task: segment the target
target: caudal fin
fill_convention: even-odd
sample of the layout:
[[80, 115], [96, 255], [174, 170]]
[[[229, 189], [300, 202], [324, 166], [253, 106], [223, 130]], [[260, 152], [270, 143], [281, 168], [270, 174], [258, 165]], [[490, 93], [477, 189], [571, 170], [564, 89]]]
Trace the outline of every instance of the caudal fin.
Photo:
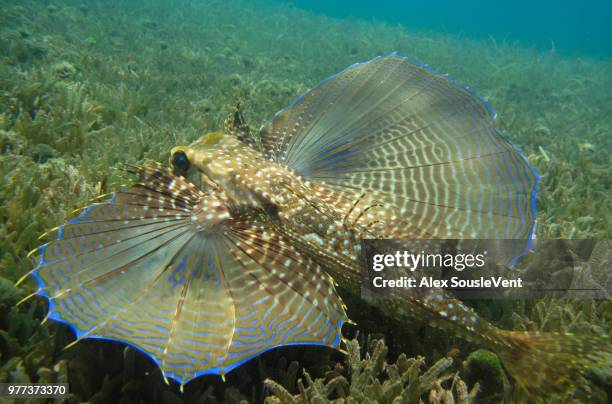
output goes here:
[[536, 396], [565, 393], [580, 380], [580, 375], [591, 365], [612, 356], [612, 345], [609, 336], [600, 336], [548, 333], [502, 331], [501, 337], [505, 340], [507, 349], [502, 349], [498, 352], [503, 362], [504, 366], [517, 383], [531, 395]]

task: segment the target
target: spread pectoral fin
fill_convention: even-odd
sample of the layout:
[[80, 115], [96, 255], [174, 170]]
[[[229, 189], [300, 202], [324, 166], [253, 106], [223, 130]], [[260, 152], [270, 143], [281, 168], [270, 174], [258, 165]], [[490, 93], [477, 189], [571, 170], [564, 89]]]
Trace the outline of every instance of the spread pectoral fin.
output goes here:
[[[375, 222], [379, 238], [475, 238], [530, 239], [533, 233], [535, 218], [535, 195], [539, 176], [517, 149], [495, 127], [490, 106], [466, 88], [458, 85], [446, 76], [396, 55], [389, 55], [352, 66], [329, 78], [299, 98], [288, 108], [278, 113], [261, 131], [262, 143], [268, 156], [316, 184], [324, 184], [340, 196], [328, 198], [352, 209], [352, 218], [366, 227]], [[346, 201], [360, 199], [358, 207]], [[362, 212], [370, 207], [367, 215]]]
[[160, 168], [140, 167], [141, 183], [113, 195], [108, 201], [92, 205], [55, 232], [53, 239], [38, 250], [39, 264], [32, 273], [40, 287], [38, 293], [49, 299], [49, 318], [67, 323], [73, 328], [78, 338], [101, 338], [121, 341], [139, 348], [159, 364], [165, 375], [183, 383], [201, 374], [223, 374], [262, 352], [278, 346], [294, 344], [315, 344], [338, 347], [340, 339], [340, 328], [346, 320], [344, 306], [335, 291], [332, 280], [311, 260], [303, 256], [264, 223], [254, 218], [234, 218], [221, 211], [222, 203], [215, 195], [205, 194], [180, 177]]

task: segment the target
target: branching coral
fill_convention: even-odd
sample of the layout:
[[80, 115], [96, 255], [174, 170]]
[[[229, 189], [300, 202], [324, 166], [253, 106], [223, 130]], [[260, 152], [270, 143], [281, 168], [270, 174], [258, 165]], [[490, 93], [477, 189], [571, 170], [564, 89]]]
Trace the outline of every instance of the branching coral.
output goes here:
[[394, 364], [386, 362], [388, 350], [383, 340], [371, 340], [372, 350], [362, 357], [359, 342], [354, 339], [347, 342], [347, 363], [344, 368], [339, 367], [327, 374], [325, 378], [313, 379], [308, 372], [304, 372], [305, 383], [301, 378], [297, 381], [299, 393], [293, 396], [282, 384], [270, 379], [263, 381], [271, 394], [266, 400], [267, 403], [379, 403], [419, 403], [424, 399], [431, 403], [447, 403], [454, 402], [465, 404], [474, 402], [479, 388], [477, 383], [470, 391], [457, 374], [448, 373], [454, 362], [449, 358], [442, 358], [423, 372], [422, 368], [425, 362], [424, 357], [408, 358], [402, 353]]

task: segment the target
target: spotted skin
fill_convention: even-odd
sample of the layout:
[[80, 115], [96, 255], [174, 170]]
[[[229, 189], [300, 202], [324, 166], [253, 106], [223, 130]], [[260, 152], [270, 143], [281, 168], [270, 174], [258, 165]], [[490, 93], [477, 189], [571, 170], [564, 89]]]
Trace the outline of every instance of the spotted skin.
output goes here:
[[165, 376], [183, 383], [201, 374], [223, 374], [263, 351], [277, 346], [297, 344], [318, 344], [338, 348], [340, 341], [340, 328], [347, 319], [342, 302], [334, 289], [333, 281], [314, 260], [302, 254], [258, 217], [236, 215], [231, 199], [223, 192], [205, 193], [184, 179], [160, 167], [134, 167], [142, 182], [113, 195], [109, 200], [91, 206], [56, 231], [53, 240], [38, 250], [39, 262], [33, 273], [40, 286], [38, 292], [49, 299], [49, 318], [70, 324], [79, 338], [106, 338], [127, 342], [144, 351], [159, 364]]
[[[188, 146], [176, 146], [171, 153], [172, 173], [160, 167], [134, 167], [141, 182], [86, 210], [50, 235], [51, 241], [38, 250], [39, 262], [33, 273], [50, 304], [49, 317], [72, 325], [79, 339], [91, 337], [115, 339], [132, 344], [154, 358], [166, 376], [184, 383], [201, 374], [223, 374], [254, 356], [279, 345], [314, 344], [339, 347], [341, 326], [347, 319], [343, 303], [334, 288], [336, 282], [354, 295], [360, 292], [361, 244], [362, 238], [514, 238], [526, 240], [523, 250], [510, 252], [512, 260], [521, 255], [533, 233], [535, 218], [534, 198], [539, 175], [495, 127], [489, 106], [470, 92], [437, 73], [393, 54], [351, 67], [329, 79], [276, 115], [260, 132], [262, 149], [242, 137], [219, 132], [207, 134]], [[609, 339], [543, 334], [525, 334], [501, 330], [479, 318], [472, 309], [434, 289], [418, 294], [399, 289], [393, 299], [376, 299], [371, 302], [396, 319], [416, 318], [496, 350], [512, 375], [529, 393], [538, 394], [565, 389], [594, 353], [610, 353]], [[544, 374], [556, 376], [557, 383], [551, 384], [530, 374], [538, 365]]]

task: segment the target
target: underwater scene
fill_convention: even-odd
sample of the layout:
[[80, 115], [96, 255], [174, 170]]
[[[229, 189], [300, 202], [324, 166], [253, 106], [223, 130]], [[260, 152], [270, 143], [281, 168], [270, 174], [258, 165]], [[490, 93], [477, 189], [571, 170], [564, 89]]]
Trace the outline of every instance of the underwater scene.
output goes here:
[[[2, 0], [0, 14], [0, 402], [47, 403], [608, 403], [612, 398], [611, 277], [612, 93], [612, 5], [591, 0], [574, 10], [568, 2], [517, 2], [505, 7], [482, 1], [415, 4], [411, 2], [135, 0]], [[448, 287], [445, 271], [460, 278], [459, 287]], [[504, 286], [483, 291], [486, 276]], [[422, 273], [428, 274], [418, 288], [409, 285]], [[477, 251], [470, 241], [482, 242], [488, 251]], [[408, 250], [415, 266], [408, 270]]]

